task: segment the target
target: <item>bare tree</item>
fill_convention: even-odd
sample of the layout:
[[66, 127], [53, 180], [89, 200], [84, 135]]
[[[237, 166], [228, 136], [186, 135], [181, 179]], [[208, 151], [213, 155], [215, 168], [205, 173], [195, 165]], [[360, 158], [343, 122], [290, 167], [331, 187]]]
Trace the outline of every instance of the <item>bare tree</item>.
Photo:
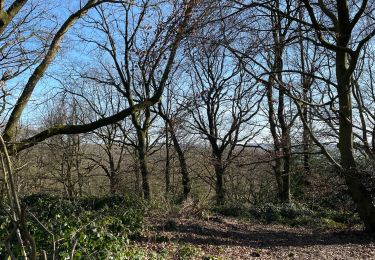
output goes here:
[[[155, 82], [155, 90], [152, 96], [137, 104], [131, 105], [114, 115], [110, 115], [106, 117], [93, 122], [87, 122], [77, 125], [57, 125], [49, 128], [19, 142], [10, 144], [11, 151], [13, 152], [25, 149], [53, 136], [61, 134], [69, 134], [86, 133], [108, 124], [119, 121], [129, 116], [135, 111], [141, 111], [145, 108], [157, 103], [161, 97], [178, 49], [180, 42], [188, 31], [188, 27], [190, 27], [190, 18], [192, 17], [194, 9], [198, 3], [197, 1], [189, 1], [185, 3], [176, 3], [176, 6], [184, 8], [176, 8], [174, 13], [169, 15], [170, 26], [168, 29], [169, 34], [164, 43], [165, 47], [162, 56], [165, 61], [163, 68], [155, 67], [154, 72], [158, 69], [159, 76]], [[25, 86], [24, 86], [16, 104], [11, 112], [4, 131], [4, 137], [7, 142], [15, 138], [15, 130], [19, 119], [24, 111], [37, 84], [45, 73], [48, 67], [57, 55], [61, 42], [66, 32], [74, 25], [77, 20], [91, 9], [106, 2], [119, 2], [117, 1], [101, 1], [91, 0], [79, 10], [71, 15], [67, 19], [56, 32], [43, 59], [32, 73]], [[122, 5], [125, 3], [117, 3]]]
[[[190, 193], [191, 189], [191, 183], [190, 176], [184, 149], [181, 143], [180, 137], [178, 134], [178, 132], [181, 128], [184, 121], [183, 117], [188, 114], [183, 104], [174, 104], [173, 99], [176, 94], [170, 88], [167, 95], [165, 99], [166, 106], [159, 102], [158, 113], [162, 118], [165, 122], [166, 132], [172, 141], [175, 152], [176, 151], [178, 158], [181, 176], [182, 176], [183, 198], [185, 200], [187, 199]], [[174, 91], [178, 91], [175, 88]]]
[[[351, 1], [337, 1], [329, 4], [319, 1], [315, 7], [308, 1], [303, 0], [306, 9], [309, 14], [311, 25], [317, 36], [317, 44], [334, 53], [335, 65], [336, 87], [338, 98], [339, 139], [338, 146], [340, 153], [340, 170], [344, 177], [349, 190], [352, 197], [357, 206], [358, 212], [366, 227], [370, 231], [375, 231], [375, 206], [371, 195], [362, 182], [359, 174], [354, 152], [354, 147], [352, 91], [352, 87], [351, 82], [364, 46], [372, 39], [375, 34], [375, 29], [362, 30], [363, 26], [368, 26], [361, 21], [366, 20], [367, 10], [369, 4], [367, 0], [362, 1], [361, 5], [356, 5], [349, 2]], [[324, 18], [323, 22], [319, 17]]]
[[[242, 152], [244, 147], [256, 136], [259, 130], [256, 125], [251, 125], [251, 120], [255, 117], [259, 110], [259, 106], [262, 95], [257, 96], [257, 84], [241, 69], [241, 65], [236, 62], [226, 49], [219, 46], [207, 44], [190, 50], [190, 63], [193, 69], [190, 75], [191, 79], [190, 84], [192, 91], [191, 103], [186, 107], [190, 112], [192, 120], [193, 129], [210, 144], [212, 156], [212, 165], [214, 168], [216, 183], [215, 182], [216, 202], [219, 206], [225, 203], [225, 189], [224, 184], [225, 170], [238, 155]], [[242, 144], [241, 148], [237, 145]]]
[[[46, 151], [39, 153], [42, 161], [39, 166], [45, 170], [48, 171], [51, 176], [47, 176], [48, 179], [54, 179], [63, 185], [66, 196], [71, 199], [82, 195], [83, 191], [84, 180], [83, 180], [86, 170], [83, 166], [85, 157], [84, 156], [82, 137], [78, 135], [72, 135], [68, 136], [63, 135], [53, 137], [45, 143]], [[79, 110], [76, 101], [65, 96], [55, 106], [55, 108], [49, 110], [50, 112], [45, 121], [46, 127], [57, 124], [76, 124], [79, 120]]]
[[[268, 1], [235, 1], [245, 9], [251, 9], [257, 7], [268, 11], [275, 12], [291, 22], [302, 24], [309, 33], [302, 38], [316, 45], [325, 56], [326, 66], [318, 73], [314, 72], [314, 79], [325, 83], [326, 90], [318, 90], [322, 95], [317, 104], [308, 103], [294, 93], [292, 88], [283, 88], [283, 92], [293, 98], [295, 104], [306, 131], [308, 131], [312, 140], [326, 157], [338, 170], [343, 176], [360, 216], [368, 230], [374, 230], [375, 208], [371, 195], [362, 182], [358, 169], [354, 151], [354, 146], [352, 90], [352, 84], [353, 74], [356, 70], [360, 56], [365, 45], [374, 37], [375, 31], [369, 22], [372, 20], [370, 2], [365, 0], [358, 4], [348, 1], [312, 1], [302, 0], [302, 7], [308, 19], [299, 19], [297, 13], [291, 13], [269, 5]], [[328, 114], [333, 115], [338, 119], [337, 126], [331, 116], [326, 117], [325, 123], [332, 129], [337, 129], [338, 145], [340, 156], [340, 162], [337, 162], [324, 145], [325, 140], [319, 140], [312, 132], [307, 119], [303, 115], [303, 108], [307, 105], [317, 108], [322, 106]], [[295, 6], [294, 10], [298, 10], [298, 2], [293, 4], [287, 1], [280, 2], [286, 9]], [[284, 79], [284, 83], [278, 82], [285, 86], [289, 85]], [[301, 74], [301, 70], [294, 70], [294, 73]], [[334, 134], [328, 134], [330, 138], [335, 138]], [[292, 72], [284, 69], [284, 74]], [[338, 110], [333, 106], [338, 102]]]
[[[102, 84], [111, 86], [119, 92], [126, 101], [128, 106], [134, 107], [152, 100], [158, 101], [162, 94], [160, 84], [165, 85], [167, 77], [173, 63], [172, 56], [167, 56], [170, 49], [169, 42], [174, 38], [177, 23], [176, 16], [172, 15], [165, 21], [165, 12], [166, 6], [153, 1], [144, 1], [138, 5], [137, 10], [133, 9], [134, 3], [124, 3], [114, 8], [97, 8], [98, 15], [86, 18], [87, 26], [95, 29], [98, 34], [103, 36], [106, 40], [102, 42], [94, 38], [81, 35], [82, 40], [102, 50], [107, 60], [102, 58], [100, 64], [104, 73], [98, 77], [89, 74], [84, 76]], [[142, 179], [143, 194], [146, 199], [150, 199], [150, 194], [148, 156], [148, 132], [156, 116], [151, 113], [150, 106], [145, 106], [142, 110], [134, 109], [128, 112], [136, 133], [137, 153]], [[180, 6], [177, 2], [168, 6], [174, 15], [179, 12]], [[164, 72], [160, 66], [166, 66]]]
[[[24, 67], [19, 69], [20, 73], [30, 67], [31, 71], [25, 83], [20, 89], [20, 94], [14, 103], [10, 107], [9, 116], [5, 115], [5, 126], [2, 136], [4, 140], [0, 145], [2, 148], [2, 155], [6, 156], [6, 162], [3, 169], [7, 171], [8, 176], [13, 180], [13, 173], [9, 156], [8, 151], [12, 154], [33, 146], [53, 136], [66, 134], [70, 135], [89, 132], [104, 126], [117, 122], [154, 104], [158, 103], [161, 97], [178, 49], [180, 43], [186, 34], [197, 3], [199, 1], [178, 1], [173, 13], [169, 13], [167, 19], [169, 22], [168, 35], [163, 42], [164, 50], [159, 60], [162, 58], [166, 61], [162, 65], [153, 67], [153, 72], [157, 72], [161, 76], [156, 77], [152, 76], [154, 90], [153, 94], [146, 98], [136, 104], [131, 103], [125, 108], [116, 114], [107, 116], [92, 122], [84, 122], [80, 124], [58, 124], [47, 128], [26, 139], [18, 140], [16, 129], [19, 123], [20, 118], [24, 115], [37, 86], [56, 57], [59, 52], [62, 41], [67, 32], [74, 26], [81, 17], [94, 8], [107, 3], [122, 5], [127, 3], [123, 1], [99, 0], [87, 0], [84, 5], [77, 1], [79, 8], [64, 20], [59, 22], [58, 28], [44, 46], [41, 54], [37, 59], [27, 63]], [[16, 22], [29, 0], [14, 0], [8, 7], [4, 1], [0, 1], [0, 19], [1, 51], [9, 49], [7, 44], [12, 44], [12, 31], [21, 24]], [[17, 202], [9, 204], [16, 214], [14, 220], [15, 226], [14, 233], [19, 235], [19, 242], [22, 246], [22, 241], [27, 241], [31, 249], [31, 259], [36, 259], [36, 246], [27, 230], [26, 224], [22, 224], [25, 216], [18, 202], [18, 195], [14, 185], [12, 185], [9, 200]], [[2, 89], [4, 89], [4, 82], [8, 78], [7, 73], [3, 72], [2, 79]], [[30, 14], [36, 10], [34, 7], [29, 9]], [[20, 56], [24, 54], [23, 49], [20, 47]], [[13, 75], [18, 75], [17, 68]], [[29, 44], [24, 45], [28, 47], [35, 45]], [[154, 58], [151, 54], [148, 58], [152, 59]], [[27, 21], [26, 23], [20, 25], [29, 25]], [[25, 39], [21, 37], [16, 41], [20, 40]], [[31, 34], [33, 37], [38, 34]], [[39, 22], [40, 26], [44, 22]], [[11, 241], [14, 237], [10, 237]]]

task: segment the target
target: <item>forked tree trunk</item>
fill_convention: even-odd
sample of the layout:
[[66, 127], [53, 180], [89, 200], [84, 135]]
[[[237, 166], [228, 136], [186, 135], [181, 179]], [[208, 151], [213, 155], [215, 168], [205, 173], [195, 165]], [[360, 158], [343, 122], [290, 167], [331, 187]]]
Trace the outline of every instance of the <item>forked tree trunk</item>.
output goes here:
[[177, 152], [180, 168], [180, 172], [182, 176], [183, 197], [183, 201], [187, 199], [190, 193], [191, 189], [191, 183], [188, 168], [186, 159], [185, 154], [176, 135], [176, 132], [174, 126], [173, 121], [166, 116], [163, 112], [163, 111], [160, 105], [159, 110], [159, 115], [165, 120], [168, 134], [169, 134], [171, 139], [172, 139], [173, 146], [176, 152]]
[[[283, 61], [283, 56], [285, 44], [283, 41], [284, 37], [282, 30], [283, 28], [280, 15], [276, 12], [272, 12], [272, 16], [273, 28], [272, 32], [274, 43], [273, 53], [274, 57], [272, 68], [273, 73], [270, 77], [268, 86], [267, 87], [267, 94], [269, 113], [268, 118], [269, 120], [271, 133], [273, 138], [275, 155], [276, 156], [274, 170], [278, 188], [278, 197], [280, 202], [285, 203], [290, 203], [291, 199], [290, 184], [290, 161], [291, 157], [290, 150], [290, 125], [287, 124], [285, 117], [285, 95], [283, 91], [284, 86], [283, 83], [283, 76], [282, 72], [284, 68]], [[273, 91], [274, 85], [277, 85], [278, 93], [277, 110], [275, 112]], [[274, 4], [276, 8], [280, 8], [280, 1], [276, 0]], [[281, 130], [281, 137], [278, 131], [278, 129]]]

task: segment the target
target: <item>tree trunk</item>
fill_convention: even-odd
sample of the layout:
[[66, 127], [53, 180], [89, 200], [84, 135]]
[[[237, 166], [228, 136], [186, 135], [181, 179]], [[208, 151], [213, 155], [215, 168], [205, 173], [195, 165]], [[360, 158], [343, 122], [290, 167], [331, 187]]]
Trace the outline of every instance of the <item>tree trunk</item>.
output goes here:
[[283, 151], [283, 166], [281, 174], [282, 188], [280, 195], [280, 198], [281, 202], [286, 203], [290, 203], [291, 201], [290, 180], [290, 157], [289, 134], [289, 130], [284, 130], [287, 132], [285, 133], [284, 134], [285, 142], [282, 149]]
[[[267, 95], [269, 112], [268, 117], [270, 128], [273, 139], [275, 156], [276, 156], [274, 170], [278, 187], [278, 197], [281, 202], [288, 203], [291, 201], [290, 188], [290, 132], [290, 125], [287, 124], [285, 117], [285, 95], [283, 91], [284, 86], [283, 81], [283, 61], [284, 45], [282, 31], [282, 25], [280, 15], [276, 12], [272, 12], [273, 31], [272, 31], [274, 43], [273, 53], [274, 57], [273, 64], [271, 68], [275, 73], [270, 75], [270, 76], [267, 88]], [[274, 84], [277, 84], [278, 94], [277, 111], [275, 111], [274, 104], [274, 96], [273, 92]], [[275, 1], [275, 7], [280, 8], [280, 1]], [[281, 131], [281, 137], [278, 131], [279, 128]]]
[[142, 179], [142, 187], [143, 195], [144, 199], [149, 200], [150, 200], [151, 196], [150, 192], [149, 177], [148, 163], [147, 160], [148, 160], [147, 155], [146, 146], [145, 133], [141, 130], [139, 134], [138, 132], [138, 141], [139, 139], [138, 148], [139, 165]]
[[338, 51], [336, 53], [336, 74], [338, 86], [339, 110], [339, 148], [341, 159], [341, 164], [343, 168], [343, 174], [351, 196], [357, 207], [358, 212], [368, 231], [375, 232], [375, 208], [372, 197], [370, 193], [363, 184], [361, 180], [360, 173], [357, 168], [356, 162], [354, 156], [353, 138], [352, 117], [352, 104], [350, 86], [350, 79], [351, 75], [348, 75], [348, 56], [346, 52]]
[[170, 156], [169, 135], [167, 123], [166, 124], [166, 154], [165, 171], [165, 191], [166, 195], [168, 195], [170, 191]]
[[116, 195], [117, 189], [117, 177], [116, 172], [111, 171], [110, 180], [110, 191], [111, 195]]
[[141, 197], [142, 196], [142, 192], [140, 187], [141, 185], [141, 181], [140, 174], [141, 176], [140, 170], [139, 157], [137, 151], [136, 153], [137, 155], [134, 164], [135, 181], [134, 185], [135, 193], [139, 196]]
[[[309, 157], [310, 149], [310, 134], [307, 126], [303, 125], [303, 135], [302, 139], [303, 147], [303, 166], [306, 174], [310, 174], [310, 155]], [[309, 92], [310, 84], [306, 78], [304, 74], [302, 77], [303, 95], [303, 100], [307, 102], [309, 102]], [[302, 114], [304, 118], [308, 124], [311, 124], [309, 109], [306, 105], [304, 105], [302, 110]], [[303, 51], [301, 51], [302, 61], [303, 73], [305, 73], [304, 64]], [[303, 46], [301, 43], [301, 48], [303, 48]]]
[[[310, 91], [310, 86], [311, 82], [309, 81], [309, 77], [306, 76], [305, 56], [309, 55], [305, 53], [304, 48], [303, 28], [301, 22], [298, 26], [300, 41], [299, 39], [300, 51], [300, 57], [302, 73], [301, 76], [301, 84], [303, 88], [303, 100], [309, 103], [310, 99], [309, 95]], [[303, 150], [303, 166], [306, 174], [310, 174], [310, 158], [309, 154], [310, 150], [310, 134], [307, 126], [303, 125], [303, 134], [302, 138]], [[302, 110], [302, 114], [305, 120], [310, 124], [310, 115], [308, 106], [304, 105]], [[302, 3], [303, 2], [299, 1], [299, 9], [298, 18], [302, 21], [304, 20], [304, 16], [302, 7]]]
[[340, 111], [339, 124], [340, 128], [339, 137], [339, 147], [341, 158], [341, 164], [343, 168], [343, 174], [351, 196], [357, 207], [358, 212], [365, 225], [366, 229], [371, 232], [375, 232], [375, 208], [371, 194], [362, 183], [360, 173], [357, 168], [353, 152], [353, 131], [351, 123], [352, 110], [350, 92], [339, 90], [339, 103]]
[[[290, 203], [291, 201], [290, 182], [290, 175], [289, 166], [284, 166], [284, 170], [281, 177], [282, 179], [282, 191], [280, 195], [280, 198], [281, 202], [286, 203]], [[289, 160], [286, 160], [285, 164], [289, 164]]]
[[289, 171], [290, 165], [289, 167], [290, 161], [290, 157], [288, 152], [284, 151], [280, 153], [282, 154], [276, 155], [277, 157], [275, 161], [275, 166], [273, 167], [277, 183], [278, 193], [278, 198], [280, 202], [285, 203], [290, 203], [291, 199], [290, 188], [290, 173], [289, 175], [290, 169]]
[[[110, 191], [111, 195], [115, 195], [116, 193], [117, 186], [117, 182], [118, 178], [116, 169], [115, 168], [114, 157], [113, 159], [112, 153], [109, 153], [109, 164], [110, 170], [109, 174], [110, 184]], [[109, 152], [111, 150], [110, 148]]]
[[215, 186], [216, 198], [216, 202], [217, 206], [220, 206], [225, 204], [225, 197], [224, 180], [225, 168], [222, 164], [221, 160], [217, 160], [217, 161], [214, 168], [215, 168], [216, 181]]
[[178, 155], [178, 158], [180, 166], [180, 170], [182, 177], [183, 195], [183, 199], [186, 200], [190, 194], [191, 188], [190, 178], [189, 174], [186, 160], [185, 155], [181, 147], [174, 131], [172, 127], [170, 127], [170, 132], [174, 147]]

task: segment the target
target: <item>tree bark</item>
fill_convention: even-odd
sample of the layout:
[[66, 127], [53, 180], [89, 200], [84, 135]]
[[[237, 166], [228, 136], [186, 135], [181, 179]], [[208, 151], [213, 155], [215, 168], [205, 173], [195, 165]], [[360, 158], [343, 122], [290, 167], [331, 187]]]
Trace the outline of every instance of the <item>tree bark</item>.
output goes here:
[[216, 180], [215, 184], [216, 200], [216, 205], [219, 206], [224, 205], [225, 203], [225, 197], [224, 180], [225, 168], [222, 162], [222, 159], [220, 154], [214, 154], [215, 162], [214, 161], [215, 165], [214, 165]]
[[134, 152], [136, 153], [136, 158], [134, 164], [135, 181], [134, 186], [136, 195], [142, 197], [142, 192], [140, 186], [141, 188], [141, 181], [140, 174], [141, 176], [140, 170], [140, 166], [138, 156], [138, 152]]
[[165, 192], [167, 196], [170, 192], [170, 150], [169, 141], [170, 143], [169, 137], [168, 126], [166, 122], [166, 134], [165, 138], [166, 142], [166, 154], [165, 171]]
[[111, 172], [110, 181], [110, 194], [112, 195], [116, 195], [117, 191], [117, 179], [116, 172]]
[[177, 153], [180, 166], [180, 170], [182, 177], [183, 194], [183, 198], [185, 201], [188, 197], [190, 193], [191, 189], [191, 183], [187, 164], [184, 152], [181, 147], [174, 131], [170, 125], [170, 132], [174, 148], [175, 149]]
[[371, 232], [375, 232], [375, 208], [372, 196], [371, 195], [362, 182], [359, 170], [358, 170], [354, 156], [352, 117], [352, 103], [350, 87], [350, 78], [347, 72], [348, 68], [348, 60], [347, 53], [343, 52], [337, 51], [336, 60], [336, 71], [338, 86], [339, 110], [339, 148], [341, 159], [341, 164], [343, 168], [342, 174], [343, 174], [351, 196], [357, 207], [358, 212], [365, 225], [366, 229]]
[[137, 131], [138, 133], [138, 141], [139, 141], [137, 149], [138, 149], [139, 164], [142, 180], [142, 187], [143, 195], [144, 199], [149, 200], [150, 200], [151, 196], [150, 192], [149, 177], [148, 163], [146, 142], [145, 138], [145, 133], [142, 131]]
[[[368, 231], [375, 232], [375, 208], [372, 196], [362, 183], [360, 173], [357, 167], [354, 155], [354, 151], [353, 138], [354, 138], [352, 122], [352, 107], [351, 87], [350, 82], [352, 75], [350, 68], [348, 53], [343, 50], [336, 50], [336, 69], [337, 87], [339, 103], [339, 148], [341, 159], [341, 163], [345, 180], [352, 198], [356, 204], [358, 212]], [[339, 47], [348, 48], [350, 43], [351, 31], [347, 31], [350, 26], [350, 21], [347, 1], [337, 1], [338, 17], [339, 24], [337, 28], [337, 44]], [[356, 62], [352, 60], [351, 62]]]

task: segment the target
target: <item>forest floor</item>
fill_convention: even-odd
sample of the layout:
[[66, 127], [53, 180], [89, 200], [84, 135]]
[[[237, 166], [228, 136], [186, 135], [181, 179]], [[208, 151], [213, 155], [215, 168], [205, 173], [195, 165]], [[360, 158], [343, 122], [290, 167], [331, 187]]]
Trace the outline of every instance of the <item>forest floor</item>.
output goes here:
[[375, 259], [375, 237], [358, 230], [326, 230], [301, 227], [290, 227], [290, 226], [254, 223], [248, 221], [224, 217], [215, 217], [207, 219], [190, 218], [186, 219], [165, 219], [151, 218], [147, 220], [147, 230], [144, 235], [136, 240], [135, 245], [147, 251], [152, 253], [153, 258], [160, 259], [249, 259], [354, 259]]

